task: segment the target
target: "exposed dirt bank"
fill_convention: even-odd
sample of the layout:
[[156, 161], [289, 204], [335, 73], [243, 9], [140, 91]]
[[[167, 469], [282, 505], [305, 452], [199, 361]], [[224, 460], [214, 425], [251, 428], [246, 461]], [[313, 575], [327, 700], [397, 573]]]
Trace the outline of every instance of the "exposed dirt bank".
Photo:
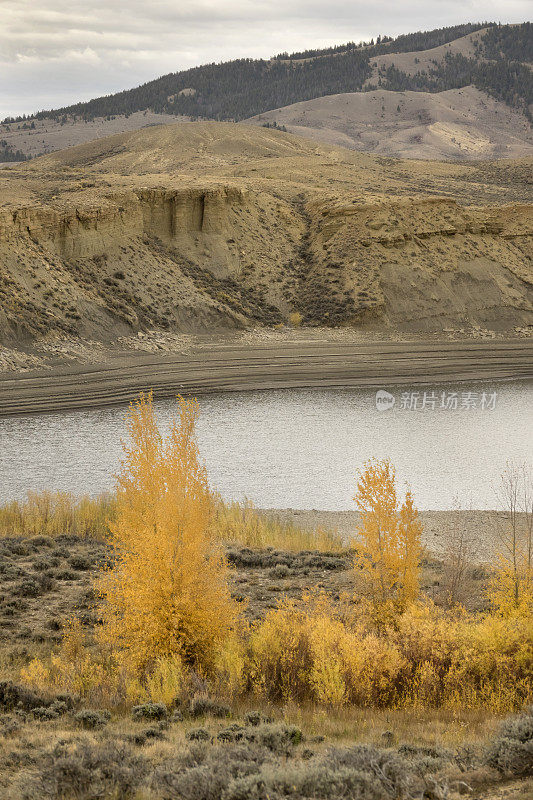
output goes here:
[[156, 398], [171, 397], [179, 393], [197, 395], [210, 392], [258, 390], [289, 388], [352, 387], [402, 385], [456, 381], [521, 379], [533, 377], [533, 342], [526, 339], [475, 341], [354, 341], [301, 339], [247, 343], [244, 337], [196, 340], [178, 352], [105, 351], [95, 363], [53, 364], [46, 369], [29, 369], [23, 373], [0, 373], [0, 416], [79, 408], [91, 408], [128, 402], [141, 391], [152, 389]]

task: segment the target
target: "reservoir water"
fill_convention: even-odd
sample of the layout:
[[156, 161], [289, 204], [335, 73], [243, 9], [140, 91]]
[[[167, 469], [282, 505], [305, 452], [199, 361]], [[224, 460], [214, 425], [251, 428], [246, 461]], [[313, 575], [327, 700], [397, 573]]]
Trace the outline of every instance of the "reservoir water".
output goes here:
[[[212, 483], [227, 499], [249, 499], [259, 507], [341, 510], [353, 508], [354, 475], [370, 457], [389, 457], [396, 467], [400, 483], [409, 482], [419, 509], [448, 509], [454, 507], [485, 509], [499, 508], [494, 489], [507, 460], [531, 461], [533, 452], [533, 388], [530, 382], [394, 387], [381, 397], [377, 408], [375, 390], [290, 390], [210, 395], [200, 398], [199, 444]], [[60, 490], [93, 495], [112, 488], [121, 453], [121, 440], [124, 436], [124, 406], [105, 409], [0, 418], [0, 502], [23, 497], [27, 490]], [[155, 405], [162, 428], [166, 429], [175, 409], [175, 401], [157, 401]]]

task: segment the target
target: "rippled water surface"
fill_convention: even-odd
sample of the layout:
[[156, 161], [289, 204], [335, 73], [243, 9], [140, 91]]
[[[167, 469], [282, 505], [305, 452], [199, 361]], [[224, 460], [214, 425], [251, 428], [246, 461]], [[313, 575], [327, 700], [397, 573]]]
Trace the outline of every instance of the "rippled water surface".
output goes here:
[[[390, 458], [396, 466], [401, 481], [409, 481], [420, 509], [446, 509], [454, 506], [455, 498], [463, 508], [498, 508], [493, 488], [508, 458], [531, 461], [533, 450], [533, 385], [521, 383], [418, 387], [419, 398], [410, 397], [411, 387], [393, 388], [394, 407], [378, 412], [375, 390], [295, 390], [213, 395], [200, 399], [199, 441], [212, 483], [228, 498], [248, 498], [261, 507], [285, 507], [340, 510], [353, 507], [354, 476], [365, 460], [373, 456]], [[111, 488], [120, 457], [124, 407], [0, 419], [0, 501], [21, 497], [28, 490], [55, 489], [94, 494]], [[166, 428], [176, 405], [171, 401], [158, 401], [156, 406], [161, 425]]]

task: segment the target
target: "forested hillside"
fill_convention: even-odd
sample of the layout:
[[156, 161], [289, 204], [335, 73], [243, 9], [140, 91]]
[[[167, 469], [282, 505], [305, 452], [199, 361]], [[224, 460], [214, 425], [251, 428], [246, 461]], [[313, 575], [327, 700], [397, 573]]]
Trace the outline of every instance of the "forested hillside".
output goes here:
[[310, 99], [320, 94], [329, 94], [344, 91], [346, 86], [350, 86], [352, 91], [359, 91], [371, 72], [367, 54], [361, 50], [344, 54], [341, 58], [331, 55], [296, 66], [279, 61], [241, 59], [221, 64], [212, 64], [165, 76], [137, 88], [51, 112], [43, 112], [36, 117], [50, 116], [58, 118], [64, 115], [79, 115], [89, 119], [116, 114], [127, 114], [148, 108], [156, 112], [220, 120], [241, 120], [265, 110], [288, 104], [300, 99]]
[[[241, 59], [221, 64], [210, 64], [164, 76], [136, 88], [53, 111], [42, 111], [35, 117], [66, 120], [74, 116], [85, 120], [116, 115], [127, 115], [144, 110], [196, 118], [240, 121], [269, 110], [318, 97], [347, 92], [367, 91], [379, 88], [397, 91], [407, 90], [437, 92], [473, 85], [525, 113], [530, 120], [533, 100], [533, 73], [529, 66], [533, 61], [533, 28], [531, 23], [503, 26], [492, 23], [478, 23], [405, 35], [393, 40], [389, 37], [379, 37], [376, 42], [343, 45], [325, 50], [279, 55], [270, 60]], [[442, 48], [438, 58], [433, 59], [429, 68], [420, 65], [419, 71], [405, 70], [391, 61], [391, 55], [425, 51], [426, 59], [433, 48]], [[466, 36], [472, 38], [467, 56], [452, 44]], [[373, 60], [384, 55], [389, 60], [375, 72]]]
[[380, 54], [421, 51], [439, 46], [484, 28], [494, 25], [495, 23], [484, 22], [486, 23], [470, 23], [427, 31], [401, 35], [394, 39], [388, 36], [378, 36], [375, 41], [357, 43], [353, 42], [324, 49], [307, 50], [290, 54], [286, 53], [279, 54], [276, 59], [293, 60], [304, 59], [361, 48], [372, 48], [371, 54], [375, 56]]
[[503, 56], [511, 60], [533, 63], [533, 25], [530, 21], [521, 25], [511, 26], [495, 26], [490, 29], [484, 39], [483, 43], [486, 57], [490, 59], [497, 59]]
[[471, 85], [524, 112], [531, 122], [531, 105], [533, 101], [533, 74], [530, 66], [533, 62], [533, 27], [531, 23], [512, 26], [491, 26], [475, 44], [475, 56], [467, 57], [460, 53], [447, 53], [441, 63], [435, 63], [430, 70], [422, 69], [414, 74], [410, 74], [392, 65], [380, 71], [378, 82], [380, 88], [395, 91], [411, 90], [416, 91], [439, 92]]

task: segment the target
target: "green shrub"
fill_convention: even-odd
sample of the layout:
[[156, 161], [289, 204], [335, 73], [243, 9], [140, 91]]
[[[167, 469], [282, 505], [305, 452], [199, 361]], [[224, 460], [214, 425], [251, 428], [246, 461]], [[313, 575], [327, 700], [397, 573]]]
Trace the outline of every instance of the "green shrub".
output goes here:
[[290, 574], [289, 567], [285, 564], [278, 564], [269, 571], [269, 576], [273, 578], [280, 579], [287, 578]]
[[91, 569], [92, 563], [90, 559], [84, 556], [80, 555], [76, 555], [71, 557], [69, 561], [70, 565], [73, 569], [82, 571], [86, 571]]
[[207, 697], [201, 696], [197, 696], [192, 699], [189, 706], [189, 712], [192, 717], [196, 718], [209, 715], [218, 718], [228, 717], [230, 715], [230, 711], [229, 707]]
[[303, 740], [303, 735], [301, 730], [297, 726], [282, 724], [261, 724], [245, 730], [244, 738], [248, 741], [253, 742], [275, 753], [287, 753], [294, 746], [300, 744]]
[[79, 800], [94, 800], [98, 798], [113, 798], [117, 800], [127, 800], [134, 797], [147, 772], [147, 763], [143, 758], [134, 754], [126, 744], [109, 741], [96, 744], [86, 741], [77, 742], [61, 741], [39, 759], [34, 772], [29, 777], [25, 776], [21, 779], [16, 796], [24, 800], [65, 800], [70, 797]]
[[191, 741], [208, 741], [211, 737], [209, 733], [206, 729], [202, 728], [196, 728], [192, 729], [186, 733], [186, 738]]
[[253, 710], [245, 714], [244, 719], [246, 725], [251, 726], [257, 726], [263, 722], [268, 723], [272, 722], [272, 719], [263, 715], [260, 711]]
[[54, 546], [54, 542], [52, 538], [48, 536], [42, 535], [36, 535], [27, 540], [29, 545], [30, 545], [35, 549], [39, 549], [43, 547], [50, 548]]
[[51, 707], [37, 707], [32, 710], [33, 715], [37, 720], [42, 721], [48, 721], [56, 719], [60, 716], [59, 712], [50, 706]]
[[264, 771], [260, 774], [238, 778], [231, 783], [225, 795], [225, 800], [267, 800], [271, 798], [281, 798], [289, 796], [295, 800], [306, 798], [321, 798], [334, 800], [345, 797], [355, 800], [390, 800], [391, 796], [370, 774], [351, 769], [328, 771], [321, 766], [305, 767], [305, 768], [290, 766], [282, 769]]
[[36, 708], [46, 707], [51, 703], [51, 699], [42, 694], [38, 694], [23, 686], [16, 685], [9, 681], [0, 681], [0, 709], [3, 711], [10, 711], [18, 709], [25, 711], [30, 711]]
[[241, 741], [244, 737], [246, 729], [245, 727], [237, 723], [233, 723], [219, 732], [217, 735], [217, 739], [222, 742], [232, 742]]

